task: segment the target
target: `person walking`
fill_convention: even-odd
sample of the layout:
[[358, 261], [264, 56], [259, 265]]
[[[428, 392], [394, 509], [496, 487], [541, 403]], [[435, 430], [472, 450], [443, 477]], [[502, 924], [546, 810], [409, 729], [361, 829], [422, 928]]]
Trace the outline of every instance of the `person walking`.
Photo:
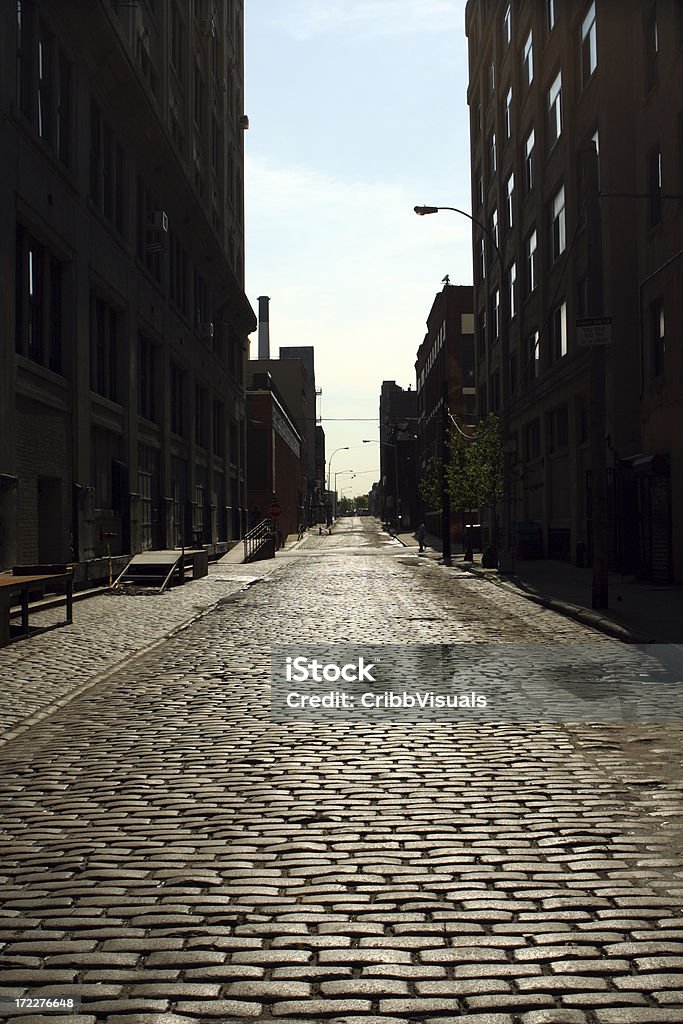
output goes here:
[[419, 526], [418, 526], [416, 535], [419, 543], [419, 551], [420, 553], [424, 552], [425, 548], [426, 528], [424, 522], [420, 522]]

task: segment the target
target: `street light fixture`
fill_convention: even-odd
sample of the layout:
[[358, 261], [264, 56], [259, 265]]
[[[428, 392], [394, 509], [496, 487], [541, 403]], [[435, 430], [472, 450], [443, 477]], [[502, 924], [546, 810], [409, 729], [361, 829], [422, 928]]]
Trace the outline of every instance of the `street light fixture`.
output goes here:
[[349, 450], [350, 446], [341, 446], [333, 451], [328, 461], [327, 489], [329, 493], [331, 489], [331, 466], [332, 460], [334, 456], [338, 452], [342, 450]]
[[[499, 267], [501, 314], [500, 336], [501, 344], [501, 427], [503, 447], [503, 500], [501, 534], [501, 549], [498, 553], [498, 572], [508, 573], [513, 570], [513, 563], [510, 539], [511, 470], [510, 461], [510, 409], [509, 366], [509, 298], [503, 258], [493, 233], [486, 225], [466, 211], [452, 206], [415, 206], [414, 211], [417, 215], [424, 216], [447, 210], [463, 216], [479, 227], [487, 237], [496, 255]], [[447, 405], [447, 394], [444, 388], [444, 409]]]

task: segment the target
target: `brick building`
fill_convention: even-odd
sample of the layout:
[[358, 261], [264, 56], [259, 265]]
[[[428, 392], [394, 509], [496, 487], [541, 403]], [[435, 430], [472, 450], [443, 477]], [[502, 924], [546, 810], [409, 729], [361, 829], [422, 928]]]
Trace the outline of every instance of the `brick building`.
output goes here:
[[244, 293], [243, 170], [243, 14], [241, 0], [147, 0], [132, 5], [80, 0], [12, 0], [0, 12], [1, 65], [0, 82], [0, 220], [1, 230], [0, 377], [0, 564], [75, 561], [78, 576], [98, 577], [108, 548], [116, 555], [185, 543], [220, 551], [241, 534], [246, 518], [244, 381], [247, 337], [256, 320]]
[[263, 516], [267, 515], [272, 501], [276, 499], [281, 509], [276, 525], [284, 536], [295, 533], [301, 520], [305, 481], [304, 450], [301, 435], [291, 414], [270, 373], [261, 370], [250, 374], [247, 392], [248, 425], [247, 436], [248, 482], [248, 498], [250, 514], [257, 508]]
[[380, 430], [380, 451], [381, 515], [384, 520], [395, 525], [399, 529], [416, 528], [418, 512], [416, 461], [417, 395], [411, 388], [403, 389], [393, 381], [384, 381], [381, 388], [379, 412]]
[[[443, 458], [444, 399], [450, 414], [461, 429], [476, 423], [476, 392], [474, 370], [473, 290], [471, 286], [456, 286], [446, 283], [441, 292], [437, 294], [427, 319], [427, 332], [418, 350], [415, 366], [417, 389], [417, 481], [425, 476], [431, 460]], [[428, 532], [439, 536], [442, 532], [442, 509], [425, 507], [424, 519]], [[454, 541], [462, 540], [462, 518], [454, 515], [451, 524], [451, 534]], [[449, 429], [455, 429], [450, 419]]]
[[[602, 314], [612, 317], [612, 342], [605, 354], [610, 565], [656, 579], [683, 579], [683, 536], [672, 529], [683, 513], [683, 353], [673, 340], [683, 335], [681, 238], [683, 234], [683, 103], [674, 83], [683, 81], [683, 6], [676, 0], [649, 2], [598, 0], [545, 0], [470, 2], [467, 6], [472, 189], [473, 231], [477, 367], [480, 413], [499, 410], [509, 394], [510, 428], [516, 451], [512, 468], [512, 519], [540, 522], [547, 556], [572, 559], [591, 548], [591, 467], [590, 352], [577, 341], [576, 321], [589, 311], [588, 243], [583, 204], [582, 151], [593, 142], [598, 152], [603, 261]], [[501, 338], [506, 326], [510, 360], [504, 365]]]

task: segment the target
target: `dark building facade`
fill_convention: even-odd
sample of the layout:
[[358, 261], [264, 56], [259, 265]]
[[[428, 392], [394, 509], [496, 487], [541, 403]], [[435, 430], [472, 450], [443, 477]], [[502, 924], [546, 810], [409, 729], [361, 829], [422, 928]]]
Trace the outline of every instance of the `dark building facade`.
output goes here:
[[[683, 535], [672, 528], [683, 512], [683, 356], [677, 340], [683, 333], [682, 283], [683, 191], [683, 99], [673, 84], [683, 82], [683, 6], [675, 0], [649, 2], [594, 0], [471, 3], [465, 9], [469, 50], [472, 189], [476, 360], [479, 413], [509, 409], [512, 456], [511, 519], [540, 523], [546, 555], [569, 560], [591, 558], [591, 354], [577, 332], [577, 320], [592, 315], [612, 317], [611, 343], [606, 348], [607, 473], [610, 565], [654, 579], [683, 579]], [[584, 149], [597, 148], [602, 242], [602, 302], [596, 305], [589, 276], [589, 240], [584, 211]]]
[[243, 13], [241, 0], [178, 3], [174, 0], [125, 4], [78, 0], [15, 0], [2, 5], [0, 35], [3, 59], [0, 80], [0, 197], [2, 302], [0, 308], [0, 564], [73, 561], [78, 576], [101, 576], [103, 556], [192, 543], [220, 552], [241, 535], [246, 519], [245, 434], [245, 371], [247, 336], [257, 323], [244, 292], [243, 166]]
[[415, 390], [402, 388], [394, 381], [384, 381], [381, 388], [379, 412], [380, 428], [380, 457], [381, 517], [398, 529], [410, 529], [417, 525], [416, 429], [417, 419], [417, 398]]
[[[417, 473], [418, 481], [426, 475], [431, 459], [441, 460], [444, 454], [443, 447], [444, 426], [447, 418], [447, 430], [456, 429], [466, 430], [476, 422], [476, 392], [474, 366], [474, 337], [473, 290], [471, 286], [457, 286], [445, 284], [441, 292], [437, 294], [427, 319], [427, 332], [418, 350], [415, 364], [417, 405]], [[428, 531], [438, 536], [443, 529], [441, 508], [423, 507], [424, 519]], [[454, 514], [451, 525], [451, 534], [454, 541], [462, 540], [462, 520]], [[449, 415], [444, 417], [444, 402]]]
[[305, 476], [302, 461], [303, 448], [300, 434], [270, 374], [266, 372], [254, 372], [249, 379], [247, 394], [248, 421], [247, 442], [248, 484], [248, 499], [251, 517], [255, 520], [254, 509], [258, 509], [263, 516], [267, 516], [272, 502], [275, 498], [281, 509], [275, 525], [285, 538], [288, 534], [296, 534], [300, 519]]

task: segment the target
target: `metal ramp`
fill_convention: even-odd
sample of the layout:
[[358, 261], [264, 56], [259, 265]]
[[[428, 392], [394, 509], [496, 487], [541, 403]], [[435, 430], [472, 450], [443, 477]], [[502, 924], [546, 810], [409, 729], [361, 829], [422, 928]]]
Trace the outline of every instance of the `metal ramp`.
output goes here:
[[198, 562], [205, 560], [206, 552], [202, 549], [187, 549], [183, 550], [165, 550], [149, 551], [134, 555], [112, 585], [112, 589], [120, 589], [137, 587], [155, 588], [159, 594], [170, 586], [184, 583], [187, 572], [194, 578], [207, 573], [198, 571]]

